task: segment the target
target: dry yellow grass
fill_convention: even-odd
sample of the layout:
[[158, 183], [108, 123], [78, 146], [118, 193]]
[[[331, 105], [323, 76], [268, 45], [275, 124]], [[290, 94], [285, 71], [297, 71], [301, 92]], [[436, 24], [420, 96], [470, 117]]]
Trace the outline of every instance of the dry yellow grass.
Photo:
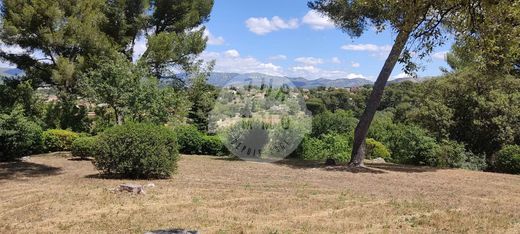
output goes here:
[[[90, 161], [75, 161], [59, 156], [45, 155], [32, 158], [24, 163], [0, 163], [0, 233], [142, 233], [148, 230], [171, 228], [197, 229], [203, 233], [388, 233], [440, 233], [456, 232], [475, 233], [520, 233], [520, 176], [507, 175], [459, 170], [445, 170], [387, 165], [370, 165], [374, 168], [355, 173], [335, 168], [327, 168], [289, 164], [268, 164], [227, 160], [212, 157], [194, 156], [183, 156], [179, 163], [179, 172], [170, 180], [138, 181], [99, 179]], [[155, 182], [156, 188], [147, 189], [148, 195], [132, 195], [128, 193], [114, 193], [109, 190], [124, 182], [146, 184]]]

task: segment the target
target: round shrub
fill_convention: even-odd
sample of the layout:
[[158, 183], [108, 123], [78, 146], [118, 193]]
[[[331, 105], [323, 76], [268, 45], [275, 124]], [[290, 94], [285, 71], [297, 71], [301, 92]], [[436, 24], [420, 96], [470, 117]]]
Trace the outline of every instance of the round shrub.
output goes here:
[[515, 174], [520, 174], [520, 145], [509, 145], [504, 147], [497, 153], [496, 158], [494, 165], [495, 171], [499, 172]]
[[464, 145], [455, 141], [445, 140], [440, 143], [438, 147], [433, 148], [433, 152], [427, 160], [428, 165], [436, 167], [445, 168], [461, 168], [473, 170], [480, 170], [484, 169], [486, 165], [485, 158], [480, 155], [476, 155], [466, 150]]
[[179, 147], [179, 152], [185, 154], [202, 154], [204, 150], [202, 150], [204, 139], [203, 140], [204, 135], [198, 130], [196, 126], [190, 125], [181, 125], [174, 128], [174, 130], [177, 136], [177, 140]]
[[371, 138], [367, 138], [369, 139], [366, 139], [366, 155], [368, 159], [373, 159], [378, 158], [389, 159], [391, 154], [389, 150], [382, 143], [375, 140]]
[[319, 138], [312, 137], [306, 136], [301, 143], [297, 153], [298, 157], [305, 160], [315, 160], [324, 161], [328, 159], [332, 159], [336, 162], [347, 162], [350, 158], [351, 148], [350, 143], [352, 139], [348, 135], [334, 134], [326, 134]]
[[151, 124], [137, 123], [125, 123], [124, 125], [116, 126], [108, 129], [98, 136], [98, 144], [93, 163], [97, 169], [108, 175], [130, 178], [165, 178], [170, 176], [175, 170], [178, 157], [178, 152], [175, 134], [172, 130], [165, 127]]
[[95, 155], [97, 144], [97, 137], [80, 137], [73, 141], [71, 149], [72, 151], [72, 155], [76, 157], [85, 158]]
[[392, 153], [391, 160], [397, 163], [417, 165], [430, 165], [429, 159], [434, 158], [435, 151], [438, 146], [434, 138], [429, 136], [426, 130], [423, 129], [414, 125], [397, 124], [395, 129], [390, 132], [390, 136], [385, 143]]
[[42, 137], [44, 147], [47, 152], [66, 151], [70, 151], [72, 147], [72, 142], [78, 138], [79, 134], [68, 130], [56, 129], [51, 129], [43, 132]]
[[327, 111], [323, 113], [317, 115], [313, 117], [312, 124], [312, 137], [319, 137], [322, 135], [329, 133], [336, 133], [343, 134], [348, 133], [354, 130], [358, 120], [354, 117], [352, 111], [339, 110], [334, 112]]
[[229, 153], [227, 149], [221, 140], [219, 136], [215, 135], [204, 135], [202, 139], [202, 148], [201, 150], [203, 154], [220, 156], [225, 155]]
[[38, 151], [41, 146], [41, 136], [42, 130], [39, 125], [23, 116], [21, 113], [14, 111], [10, 115], [0, 114], [0, 161], [9, 161]]

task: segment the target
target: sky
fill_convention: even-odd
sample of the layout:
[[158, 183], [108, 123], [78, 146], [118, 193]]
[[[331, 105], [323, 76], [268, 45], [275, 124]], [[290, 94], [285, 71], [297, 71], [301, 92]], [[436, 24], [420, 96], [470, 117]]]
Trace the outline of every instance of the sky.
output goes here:
[[[206, 49], [199, 57], [207, 61], [215, 60], [216, 64], [214, 68], [214, 72], [255, 73], [312, 79], [323, 78], [333, 79], [346, 78], [363, 78], [371, 80], [375, 80], [391, 47], [395, 33], [388, 31], [377, 33], [371, 27], [359, 38], [351, 38], [347, 34], [336, 28], [330, 20], [322, 15], [309, 9], [306, 0], [216, 0], [209, 21], [205, 23], [208, 44]], [[419, 61], [423, 68], [417, 73], [419, 77], [440, 75], [440, 67], [447, 67], [445, 60], [445, 54], [451, 47], [449, 43], [434, 50], [431, 56]], [[146, 39], [142, 36], [136, 43], [134, 59], [138, 58], [146, 49]], [[406, 77], [398, 63], [390, 79]], [[16, 47], [7, 48], [0, 44], [5, 51], [22, 52], [22, 48]], [[0, 61], [0, 67], [12, 67], [12, 64]]]
[[[255, 72], [294, 77], [302, 77], [310, 79], [323, 78], [335, 79], [340, 78], [364, 78], [375, 80], [391, 47], [395, 34], [391, 32], [384, 32], [377, 34], [371, 27], [359, 38], [350, 38], [347, 34], [336, 28], [332, 22], [318, 13], [310, 10], [307, 6], [307, 0], [254, 0], [216, 0], [210, 19], [206, 24], [208, 39], [208, 45], [201, 57], [207, 60], [216, 59], [215, 71], [244, 73]], [[430, 57], [423, 59], [420, 63], [424, 69], [418, 72], [419, 77], [441, 75], [440, 67], [447, 67], [445, 60], [445, 54], [451, 47], [447, 44], [436, 49]], [[397, 65], [392, 75], [393, 79], [405, 76], [401, 71], [401, 66]]]

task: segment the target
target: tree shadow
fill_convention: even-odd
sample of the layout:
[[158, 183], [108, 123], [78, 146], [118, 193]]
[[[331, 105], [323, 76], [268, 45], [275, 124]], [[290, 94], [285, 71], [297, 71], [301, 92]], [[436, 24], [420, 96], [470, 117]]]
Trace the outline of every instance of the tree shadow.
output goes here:
[[74, 157], [72, 158], [67, 159], [70, 161], [93, 161], [93, 160], [92, 158], [76, 157]]
[[9, 179], [14, 179], [18, 177], [40, 177], [57, 175], [61, 173], [61, 168], [44, 165], [30, 162], [20, 161], [14, 161], [12, 162], [0, 162], [0, 180]]
[[200, 232], [193, 230], [191, 231], [183, 229], [164, 229], [162, 230], [155, 230], [146, 232], [145, 234], [197, 234]]
[[381, 174], [386, 173], [385, 171], [373, 168], [367, 167], [363, 167], [351, 168], [344, 165], [333, 165], [335, 166], [326, 165], [322, 162], [318, 161], [307, 161], [296, 159], [285, 159], [274, 163], [276, 164], [289, 167], [295, 169], [319, 169], [329, 171], [337, 171], [355, 173], [364, 173]]
[[376, 168], [381, 170], [397, 172], [410, 173], [416, 173], [433, 172], [437, 171], [437, 168], [430, 167], [424, 166], [420, 166], [404, 165], [400, 164], [384, 163], [366, 163], [367, 166], [372, 168]]

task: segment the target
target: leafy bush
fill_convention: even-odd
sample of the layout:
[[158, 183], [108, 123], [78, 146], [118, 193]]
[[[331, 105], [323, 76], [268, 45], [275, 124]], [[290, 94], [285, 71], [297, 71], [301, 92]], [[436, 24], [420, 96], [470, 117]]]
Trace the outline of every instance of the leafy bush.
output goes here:
[[381, 143], [371, 138], [367, 138], [369, 139], [366, 139], [366, 155], [368, 159], [373, 159], [378, 158], [389, 159], [391, 155], [390, 151]]
[[114, 175], [132, 178], [162, 178], [169, 177], [175, 170], [178, 157], [178, 152], [175, 134], [172, 130], [165, 127], [151, 124], [137, 123], [125, 123], [124, 125], [116, 126], [109, 129], [99, 135], [97, 151], [93, 162], [96, 168], [109, 175]]
[[56, 129], [51, 129], [43, 132], [42, 137], [44, 147], [47, 152], [66, 151], [71, 150], [72, 146], [72, 142], [80, 136], [76, 133], [68, 130]]
[[0, 161], [6, 161], [15, 159], [38, 151], [41, 145], [41, 136], [42, 130], [40, 126], [24, 117], [21, 109], [15, 109], [9, 114], [0, 114]]
[[220, 156], [225, 155], [229, 153], [227, 149], [221, 140], [219, 136], [213, 135], [205, 135], [207, 136], [203, 136], [202, 146], [201, 150], [203, 154], [210, 155], [215, 155]]
[[181, 125], [175, 127], [174, 130], [177, 136], [177, 141], [179, 145], [179, 149], [180, 153], [187, 154], [203, 154], [204, 134], [199, 131], [196, 126], [190, 125]]
[[495, 171], [499, 172], [515, 174], [520, 174], [520, 145], [508, 145], [504, 147], [497, 153], [496, 158], [496, 162], [495, 160], [494, 165]]
[[73, 141], [71, 149], [72, 151], [72, 155], [77, 157], [84, 158], [95, 155], [96, 151], [97, 143], [97, 137], [79, 137]]
[[342, 134], [344, 133], [348, 133], [354, 130], [356, 125], [358, 121], [353, 115], [351, 111], [339, 110], [333, 113], [328, 111], [314, 116], [312, 124], [312, 136], [319, 137], [324, 134], [331, 133], [338, 133]]
[[463, 144], [453, 141], [446, 140], [441, 142], [437, 148], [433, 148], [433, 152], [432, 157], [427, 160], [428, 165], [436, 167], [447, 168], [461, 168], [475, 170], [480, 170], [484, 169], [486, 165], [485, 158], [479, 155], [474, 155], [473, 153], [466, 151], [465, 147]]
[[322, 161], [328, 159], [332, 159], [338, 162], [347, 162], [350, 158], [351, 148], [350, 143], [352, 139], [348, 135], [332, 134], [326, 134], [320, 138], [316, 138], [308, 136], [304, 138], [298, 150], [298, 154], [299, 158], [306, 160], [318, 160]]
[[429, 136], [426, 130], [423, 129], [414, 125], [397, 124], [395, 129], [391, 130], [386, 142], [384, 142], [389, 148], [392, 153], [391, 160], [397, 163], [417, 165], [430, 165], [429, 159], [435, 158], [435, 151], [438, 146], [434, 138]]

